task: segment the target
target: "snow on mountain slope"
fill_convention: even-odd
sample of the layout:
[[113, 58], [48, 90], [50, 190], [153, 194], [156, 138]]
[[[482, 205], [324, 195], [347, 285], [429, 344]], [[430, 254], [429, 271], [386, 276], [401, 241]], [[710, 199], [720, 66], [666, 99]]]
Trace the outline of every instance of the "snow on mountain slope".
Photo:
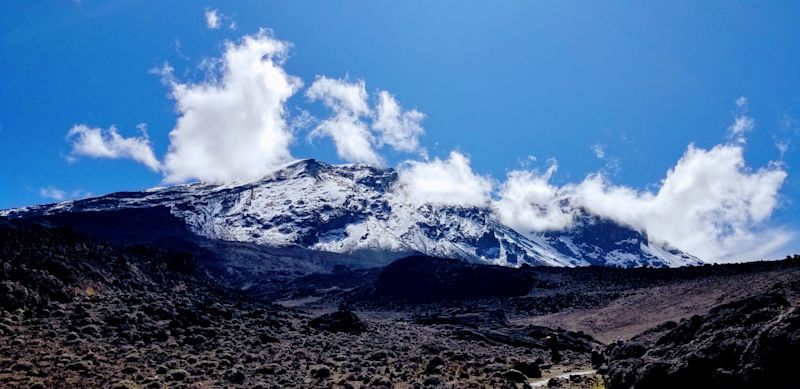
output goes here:
[[570, 230], [524, 236], [498, 222], [488, 209], [468, 207], [413, 207], [389, 189], [398, 177], [396, 171], [361, 165], [330, 165], [314, 160], [304, 160], [289, 165], [258, 181], [236, 185], [189, 184], [140, 192], [121, 192], [95, 198], [1, 211], [0, 216], [22, 217], [82, 211], [104, 211], [165, 206], [194, 233], [205, 238], [250, 243], [273, 247], [298, 247], [327, 252], [350, 254], [403, 256], [412, 253], [455, 258], [511, 266], [524, 264], [554, 266], [610, 265], [615, 266], [677, 266], [699, 263], [697, 258], [674, 249], [649, 242], [644, 234], [613, 222], [584, 214]]

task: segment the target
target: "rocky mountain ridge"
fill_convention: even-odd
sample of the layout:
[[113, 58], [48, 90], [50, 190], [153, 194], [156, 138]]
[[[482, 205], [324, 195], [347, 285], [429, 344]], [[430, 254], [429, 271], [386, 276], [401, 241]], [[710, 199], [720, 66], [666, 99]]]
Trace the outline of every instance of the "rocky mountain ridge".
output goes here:
[[[120, 192], [88, 199], [0, 211], [0, 216], [15, 218], [49, 218], [80, 212], [89, 215], [164, 207], [192, 234], [203, 239], [252, 243], [263, 247], [296, 248], [357, 258], [380, 259], [381, 264], [411, 254], [457, 258], [473, 262], [512, 266], [524, 264], [567, 267], [592, 265], [630, 267], [646, 266], [671, 267], [702, 263], [698, 258], [663, 244], [649, 241], [646, 235], [629, 227], [588, 214], [581, 214], [572, 227], [566, 230], [524, 235], [502, 224], [488, 208], [473, 207], [413, 206], [393, 189], [398, 177], [397, 171], [356, 164], [332, 165], [311, 159], [292, 163], [260, 180], [236, 185], [189, 184], [137, 192]], [[154, 225], [162, 224], [157, 220], [148, 220]]]

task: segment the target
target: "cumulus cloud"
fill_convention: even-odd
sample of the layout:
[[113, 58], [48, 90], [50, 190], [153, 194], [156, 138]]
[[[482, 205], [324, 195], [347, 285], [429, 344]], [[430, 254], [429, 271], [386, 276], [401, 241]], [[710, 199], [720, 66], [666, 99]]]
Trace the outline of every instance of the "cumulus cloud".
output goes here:
[[379, 102], [377, 106], [377, 117], [372, 126], [379, 134], [379, 141], [383, 144], [387, 144], [399, 151], [408, 152], [413, 152], [419, 150], [419, 137], [425, 132], [420, 123], [424, 118], [424, 114], [416, 110], [403, 110], [396, 100], [393, 95], [386, 91], [379, 91]]
[[373, 144], [375, 140], [362, 118], [371, 114], [365, 84], [362, 80], [352, 82], [346, 79], [340, 80], [319, 76], [306, 92], [306, 96], [312, 101], [320, 101], [333, 112], [333, 116], [319, 123], [309, 136], [312, 138], [324, 135], [330, 136], [334, 143], [339, 157], [351, 162], [364, 163], [381, 166], [384, 162], [374, 149]]
[[142, 125], [138, 126], [143, 135], [136, 137], [123, 137], [113, 125], [109, 129], [93, 128], [83, 124], [73, 126], [68, 132], [67, 138], [72, 144], [72, 150], [68, 157], [71, 161], [83, 156], [98, 158], [121, 159], [130, 159], [143, 164], [154, 171], [160, 171], [161, 165], [155, 155], [150, 141], [146, 131], [146, 127]]
[[[69, 138], [75, 140], [71, 159], [83, 156], [102, 158], [129, 158], [139, 161], [155, 171], [162, 171], [166, 183], [179, 183], [195, 179], [206, 182], [240, 182], [259, 178], [292, 159], [290, 148], [295, 133], [312, 128], [309, 137], [329, 136], [333, 141], [339, 155], [344, 160], [381, 166], [385, 164], [377, 150], [385, 145], [407, 152], [420, 150], [418, 138], [423, 132], [420, 122], [425, 115], [415, 110], [404, 110], [390, 93], [379, 90], [376, 107], [371, 107], [364, 81], [340, 80], [319, 76], [305, 94], [312, 101], [320, 101], [334, 113], [328, 120], [318, 120], [299, 107], [293, 116], [285, 104], [302, 86], [302, 80], [286, 73], [283, 67], [290, 44], [276, 39], [265, 29], [256, 34], [245, 36], [236, 42], [227, 42], [221, 58], [207, 58], [200, 64], [206, 74], [200, 82], [182, 82], [175, 77], [173, 69], [168, 63], [154, 72], [161, 75], [176, 105], [177, 123], [169, 134], [170, 144], [162, 164], [155, 156], [146, 133], [142, 137], [125, 138], [120, 136], [116, 129], [102, 130], [80, 125], [69, 131]], [[215, 26], [224, 16], [211, 9], [208, 16]]]
[[791, 237], [788, 232], [777, 230], [763, 231], [763, 225], [778, 205], [780, 189], [787, 175], [779, 166], [773, 165], [753, 171], [745, 166], [742, 147], [738, 145], [719, 145], [709, 150], [690, 146], [683, 156], [667, 174], [657, 191], [637, 191], [628, 187], [612, 185], [600, 174], [590, 176], [580, 184], [567, 187], [576, 204], [595, 214], [627, 224], [647, 232], [651, 239], [668, 243], [707, 260], [745, 259], [757, 258], [786, 243]]
[[426, 205], [473, 206], [483, 207], [489, 204], [493, 183], [491, 179], [477, 174], [471, 168], [469, 158], [463, 154], [453, 151], [446, 160], [436, 159], [429, 161], [408, 161], [399, 167], [399, 175], [398, 180], [393, 189], [409, 203], [418, 206]]
[[[440, 206], [470, 206], [489, 207], [500, 222], [522, 233], [533, 234], [550, 230], [562, 230], [570, 227], [579, 213], [585, 212], [617, 221], [646, 233], [651, 240], [668, 244], [706, 260], [723, 262], [728, 261], [768, 258], [794, 238], [793, 232], [768, 225], [769, 218], [780, 205], [780, 190], [787, 177], [784, 163], [774, 162], [760, 168], [749, 168], [744, 161], [744, 145], [738, 141], [705, 149], [691, 145], [654, 189], [644, 190], [613, 184], [605, 172], [593, 173], [580, 182], [558, 186], [550, 182], [558, 167], [554, 160], [544, 172], [526, 169], [511, 171], [496, 193], [492, 192], [493, 180], [474, 173], [467, 157], [455, 151], [445, 160], [407, 161], [399, 167], [399, 177], [394, 191], [416, 206], [428, 204]], [[602, 151], [597, 158], [610, 159]], [[785, 151], [785, 144], [779, 144], [779, 148]]]
[[[423, 113], [403, 108], [391, 93], [378, 90], [376, 99], [371, 99], [364, 82], [318, 76], [305, 94], [310, 101], [319, 101], [333, 113], [327, 120], [317, 120], [301, 108], [293, 118], [285, 104], [302, 86], [301, 79], [287, 74], [283, 67], [290, 45], [274, 38], [264, 30], [227, 44], [221, 57], [204, 61], [207, 78], [197, 83], [178, 81], [167, 63], [161, 71], [176, 106], [177, 122], [169, 135], [170, 145], [162, 164], [156, 157], [144, 126], [140, 136], [123, 137], [114, 126], [104, 130], [81, 124], [70, 129], [67, 137], [73, 146], [69, 157], [129, 158], [163, 174], [168, 184], [196, 179], [207, 182], [233, 182], [257, 179], [293, 159], [290, 149], [295, 132], [311, 128], [309, 138], [330, 137], [341, 159], [381, 166], [386, 164], [377, 150], [387, 146], [402, 152], [420, 152]], [[654, 190], [640, 190], [611, 183], [607, 172], [594, 173], [579, 183], [557, 186], [550, 182], [558, 166], [554, 163], [542, 173], [525, 167], [536, 159], [530, 156], [521, 169], [508, 173], [506, 181], [493, 194], [494, 180], [473, 172], [468, 156], [454, 151], [445, 159], [407, 161], [400, 165], [393, 192], [415, 206], [476, 206], [491, 209], [501, 222], [525, 234], [569, 228], [578, 213], [584, 211], [624, 223], [647, 233], [651, 240], [665, 242], [705, 259], [718, 260], [762, 258], [792, 239], [792, 232], [768, 227], [767, 221], [779, 204], [779, 191], [786, 178], [785, 164], [777, 163], [755, 170], [746, 166], [743, 155], [746, 133], [754, 128], [755, 122], [748, 114], [748, 101], [743, 97], [737, 100], [734, 121], [728, 129], [731, 142], [706, 150], [692, 145]], [[619, 171], [619, 160], [597, 143], [591, 148], [597, 158], [606, 162], [605, 171]], [[59, 201], [81, 195], [52, 187], [41, 189], [40, 195]], [[206, 12], [208, 27], [219, 28], [225, 16], [214, 10]], [[790, 143], [777, 142], [782, 158]]]
[[569, 194], [548, 182], [558, 167], [554, 160], [544, 173], [528, 170], [518, 170], [510, 172], [499, 190], [498, 198], [492, 205], [495, 214], [502, 223], [522, 233], [531, 233], [549, 230], [560, 230], [568, 227], [574, 222], [575, 212], [569, 204]]
[[222, 58], [212, 62], [217, 65], [206, 81], [198, 83], [183, 83], [173, 78], [171, 68], [165, 66], [163, 72], [179, 115], [176, 126], [170, 133], [170, 146], [164, 161], [165, 181], [173, 183], [196, 179], [207, 182], [222, 182], [251, 180], [262, 176], [276, 167], [293, 159], [288, 148], [294, 137], [286, 119], [285, 103], [302, 85], [301, 80], [286, 73], [282, 66], [290, 45], [272, 37], [266, 29], [256, 34], [245, 36], [238, 42], [227, 42]]
[[[334, 113], [330, 118], [320, 122], [309, 135], [310, 139], [322, 136], [328, 136], [334, 141], [338, 156], [348, 161], [381, 166], [385, 163], [376, 150], [387, 145], [400, 152], [420, 151], [419, 138], [425, 131], [420, 123], [425, 115], [416, 110], [404, 110], [392, 94], [386, 91], [379, 91], [377, 105], [371, 108], [364, 80], [352, 81], [346, 79], [332, 79], [319, 75], [306, 94], [310, 101], [320, 101]], [[372, 118], [371, 127], [364, 120]]]
[[[573, 222], [575, 213], [584, 211], [628, 225], [647, 233], [652, 240], [668, 243], [704, 259], [720, 261], [753, 259], [768, 256], [791, 240], [794, 233], [780, 228], [772, 228], [765, 223], [779, 206], [780, 190], [787, 176], [784, 163], [776, 162], [755, 170], [746, 166], [743, 154], [744, 134], [754, 128], [754, 120], [747, 116], [748, 103], [745, 97], [736, 100], [737, 113], [734, 122], [728, 129], [733, 143], [720, 145], [707, 150], [690, 145], [683, 157], [669, 170], [657, 189], [644, 191], [611, 183], [606, 172], [618, 170], [608, 166], [601, 172], [590, 175], [583, 182], [556, 187], [548, 182], [557, 166], [553, 165], [544, 173], [522, 170], [510, 172], [491, 206], [500, 221], [523, 233], [535, 233], [539, 231], [568, 228]], [[590, 146], [596, 158], [611, 161], [602, 145], [597, 144]], [[776, 142], [782, 158], [788, 147], [788, 143]]]
[[709, 150], [690, 146], [682, 157], [654, 190], [640, 190], [611, 183], [604, 173], [592, 174], [579, 183], [557, 187], [548, 182], [557, 167], [553, 164], [542, 174], [532, 171], [511, 171], [491, 207], [500, 221], [520, 232], [527, 233], [568, 228], [573, 223], [576, 212], [584, 212], [611, 219], [645, 232], [651, 240], [666, 243], [706, 260], [719, 261], [767, 258], [793, 238], [791, 231], [769, 227], [766, 222], [779, 205], [780, 190], [787, 176], [782, 164], [774, 163], [756, 170], [746, 167], [741, 144], [717, 145]]

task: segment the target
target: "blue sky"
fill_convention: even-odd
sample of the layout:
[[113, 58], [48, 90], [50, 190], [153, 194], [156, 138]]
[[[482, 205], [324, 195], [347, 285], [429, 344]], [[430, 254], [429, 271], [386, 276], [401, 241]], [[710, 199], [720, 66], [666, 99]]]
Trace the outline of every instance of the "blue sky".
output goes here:
[[[755, 121], [742, 146], [747, 169], [756, 170], [776, 161], [787, 174], [771, 216], [747, 228], [797, 230], [799, 213], [800, 178], [796, 177], [800, 123], [800, 5], [794, 1], [756, 2], [559, 2], [295, 2], [78, 2], [3, 2], [0, 6], [0, 202], [0, 209], [54, 201], [45, 195], [59, 189], [67, 197], [160, 186], [164, 175], [127, 159], [68, 158], [73, 149], [66, 133], [77, 123], [105, 129], [114, 125], [124, 137], [137, 136], [137, 125], [145, 123], [157, 158], [166, 154], [178, 114], [168, 86], [155, 71], [170, 63], [174, 77], [187, 84], [204, 80], [203, 60], [222, 56], [226, 41], [236, 42], [266, 26], [276, 39], [292, 44], [282, 68], [304, 84], [285, 104], [290, 116], [306, 111], [323, 121], [330, 112], [320, 101], [312, 102], [306, 92], [317, 76], [363, 81], [370, 96], [388, 90], [404, 108], [423, 112], [421, 144], [431, 157], [447, 158], [453, 149], [469, 155], [472, 170], [500, 181], [530, 155], [537, 158], [528, 168], [547, 169], [551, 157], [559, 162], [549, 181], [556, 185], [581, 182], [588, 175], [601, 170], [609, 182], [640, 191], [657, 191], [662, 179], [692, 144], [704, 150], [731, 142], [729, 127], [739, 115]], [[308, 130], [299, 130], [290, 148], [293, 157], [344, 163], [333, 142], [324, 136], [308, 141]], [[416, 156], [385, 148], [381, 153], [389, 167]], [[204, 11], [216, 9], [223, 19], [220, 28], [208, 29]], [[775, 252], [780, 254], [800, 249], [796, 238]], [[748, 103], [740, 107], [735, 102], [743, 95]]]

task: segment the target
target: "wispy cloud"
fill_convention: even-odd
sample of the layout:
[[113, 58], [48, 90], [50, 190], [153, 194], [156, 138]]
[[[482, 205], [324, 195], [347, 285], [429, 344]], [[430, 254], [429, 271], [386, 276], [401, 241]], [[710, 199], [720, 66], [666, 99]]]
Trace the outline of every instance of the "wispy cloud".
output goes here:
[[206, 9], [204, 13], [207, 29], [218, 29], [225, 25], [228, 29], [235, 30], [237, 27], [237, 25], [233, 18], [227, 15], [223, 14], [216, 9]]
[[61, 202], [59, 201], [72, 200], [86, 198], [92, 196], [91, 192], [80, 190], [75, 190], [67, 191], [51, 186], [39, 189], [39, 195], [44, 198], [51, 200]]
[[736, 142], [741, 144], [746, 143], [745, 133], [751, 131], [755, 128], [755, 120], [748, 115], [749, 107], [747, 98], [743, 96], [737, 99], [735, 103], [737, 108], [736, 116], [733, 123], [728, 128], [730, 138]]
[[779, 150], [780, 155], [780, 159], [783, 160], [785, 155], [789, 149], [790, 145], [791, 144], [789, 140], [776, 140], [775, 143], [776, 148]]
[[174, 41], [174, 45], [175, 53], [181, 58], [187, 61], [191, 59], [183, 52], [183, 49], [182, 44], [180, 40], [176, 38]]
[[612, 176], [618, 175], [621, 169], [621, 162], [620, 158], [611, 156], [608, 155], [606, 145], [598, 143], [593, 143], [590, 147], [594, 155], [598, 160], [605, 161], [605, 164], [603, 168], [604, 172]]
[[605, 153], [605, 146], [601, 144], [596, 143], [592, 145], [591, 144], [591, 149], [597, 159], [604, 159], [606, 154]]

